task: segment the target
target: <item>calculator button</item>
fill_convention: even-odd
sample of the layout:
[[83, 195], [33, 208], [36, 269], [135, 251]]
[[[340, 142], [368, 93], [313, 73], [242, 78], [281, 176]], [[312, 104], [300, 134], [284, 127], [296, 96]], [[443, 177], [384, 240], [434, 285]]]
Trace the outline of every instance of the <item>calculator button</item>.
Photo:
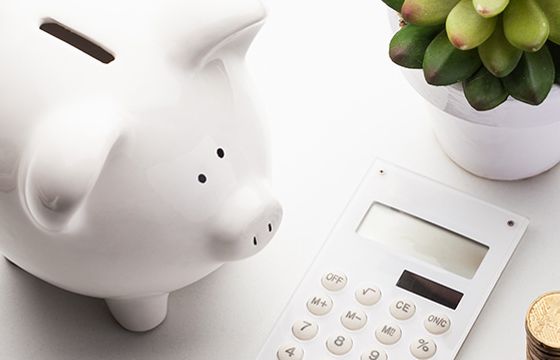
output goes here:
[[333, 306], [333, 302], [331, 298], [327, 296], [317, 296], [310, 298], [307, 303], [307, 307], [310, 312], [314, 315], [319, 316], [323, 316], [327, 314], [332, 310]]
[[416, 312], [416, 308], [415, 304], [409, 301], [403, 300], [396, 300], [390, 307], [390, 312], [393, 317], [399, 320], [406, 320], [411, 318]]
[[283, 346], [278, 350], [277, 355], [277, 359], [280, 360], [303, 360], [304, 356], [304, 352], [303, 349], [295, 345], [291, 344]]
[[317, 323], [311, 321], [307, 321], [301, 320], [303, 321], [297, 321], [292, 327], [292, 332], [294, 336], [298, 339], [302, 341], [306, 341], [311, 340], [317, 336], [319, 329]]
[[353, 344], [353, 340], [349, 337], [345, 335], [337, 335], [328, 339], [326, 344], [328, 349], [332, 354], [337, 355], [344, 355], [351, 351]]
[[374, 285], [370, 287], [362, 287], [357, 289], [355, 293], [356, 300], [361, 304], [365, 306], [371, 306], [377, 304], [380, 300], [382, 295], [380, 289]]
[[447, 316], [442, 314], [432, 313], [427, 316], [424, 322], [425, 328], [432, 334], [436, 335], [440, 335], [445, 333], [450, 330], [451, 325], [451, 321]]
[[328, 273], [323, 276], [322, 280], [322, 284], [327, 290], [332, 291], [339, 291], [343, 289], [346, 285], [348, 281], [347, 276], [341, 273]]
[[385, 323], [377, 328], [375, 335], [379, 342], [385, 345], [392, 345], [398, 342], [401, 338], [402, 334], [402, 330], [398, 325], [390, 323]]
[[437, 351], [437, 347], [435, 343], [431, 339], [425, 338], [419, 338], [411, 344], [410, 349], [413, 356], [418, 359], [429, 359], [433, 357]]
[[388, 358], [386, 353], [384, 350], [377, 348], [373, 348], [363, 353], [361, 356], [360, 360], [387, 360]]
[[356, 331], [362, 329], [367, 323], [367, 317], [366, 313], [360, 310], [350, 310], [346, 312], [341, 316], [341, 321], [344, 327], [349, 330]]

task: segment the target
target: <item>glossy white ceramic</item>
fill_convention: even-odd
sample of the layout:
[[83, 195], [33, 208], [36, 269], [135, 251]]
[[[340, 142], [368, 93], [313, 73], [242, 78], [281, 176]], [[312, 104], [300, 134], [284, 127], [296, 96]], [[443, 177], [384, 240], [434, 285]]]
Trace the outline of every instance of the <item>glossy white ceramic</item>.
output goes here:
[[539, 106], [532, 106], [510, 98], [498, 108], [485, 112], [476, 111], [468, 103], [460, 86], [436, 87], [428, 85], [425, 81], [421, 71], [413, 71], [404, 69], [405, 76], [409, 82], [430, 104], [427, 109], [431, 115], [434, 132], [442, 148], [453, 161], [466, 170], [481, 177], [497, 180], [518, 180], [538, 175], [550, 169], [560, 162], [560, 148], [557, 144], [560, 140], [560, 87], [555, 86], [544, 103]]
[[[147, 331], [162, 323], [167, 313], [167, 294], [201, 279], [224, 263], [254, 255], [270, 241], [282, 220], [282, 209], [270, 190], [266, 127], [253, 105], [245, 67], [245, 53], [265, 19], [265, 11], [259, 0], [226, 0], [112, 1], [78, 2], [67, 0], [6, 1], [0, 5], [0, 79], [0, 251], [18, 266], [49, 283], [77, 293], [106, 299], [115, 318], [128, 330]], [[55, 24], [79, 37], [83, 43], [95, 44], [115, 59], [106, 64], [40, 28], [46, 23]]]

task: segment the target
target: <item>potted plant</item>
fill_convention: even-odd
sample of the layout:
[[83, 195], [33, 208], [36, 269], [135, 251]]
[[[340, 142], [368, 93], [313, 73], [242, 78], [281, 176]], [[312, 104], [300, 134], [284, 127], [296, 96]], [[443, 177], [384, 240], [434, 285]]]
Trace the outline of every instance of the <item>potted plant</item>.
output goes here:
[[408, 69], [422, 69], [422, 71], [405, 70], [405, 75], [414, 88], [438, 109], [433, 111], [434, 129], [439, 142], [450, 157], [463, 168], [480, 176], [502, 180], [522, 179], [544, 172], [560, 162], [560, 86], [560, 18], [560, 0], [382, 0], [400, 14], [400, 20], [391, 12], [396, 33], [390, 43], [390, 57], [397, 64]]

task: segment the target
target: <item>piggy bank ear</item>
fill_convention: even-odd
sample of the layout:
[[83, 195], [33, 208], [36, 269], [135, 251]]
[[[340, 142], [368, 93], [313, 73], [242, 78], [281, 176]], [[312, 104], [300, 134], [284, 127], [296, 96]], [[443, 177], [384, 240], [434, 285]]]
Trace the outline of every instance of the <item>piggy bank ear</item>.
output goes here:
[[94, 110], [90, 107], [82, 107], [83, 110], [77, 109], [61, 111], [51, 115], [36, 130], [30, 144], [28, 165], [25, 176], [24, 195], [27, 208], [34, 221], [48, 231], [63, 231], [85, 202], [97, 181], [104, 167], [107, 157], [120, 135], [119, 120], [114, 112]]

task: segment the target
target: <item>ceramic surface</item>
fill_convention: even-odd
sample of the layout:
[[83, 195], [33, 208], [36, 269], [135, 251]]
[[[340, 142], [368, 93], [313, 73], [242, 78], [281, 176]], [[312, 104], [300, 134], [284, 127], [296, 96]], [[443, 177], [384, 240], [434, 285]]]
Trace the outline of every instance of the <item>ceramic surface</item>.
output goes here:
[[[228, 0], [111, 1], [79, 2], [64, 0], [5, 1], [0, 7], [0, 79], [0, 251], [14, 263], [43, 280], [73, 292], [106, 299], [114, 316], [125, 328], [136, 331], [150, 330], [165, 320], [168, 293], [195, 282], [227, 262], [254, 255], [270, 241], [282, 220], [282, 208], [270, 190], [266, 127], [253, 105], [244, 62], [245, 53], [264, 21], [266, 12], [258, 0]], [[98, 46], [115, 59], [106, 64], [41, 29], [46, 23], [57, 24]]]
[[431, 115], [434, 131], [441, 146], [450, 158], [466, 170], [478, 176], [495, 180], [518, 180], [538, 175], [550, 169], [560, 162], [560, 148], [557, 144], [560, 140], [560, 87], [554, 86], [549, 96], [541, 106], [532, 106], [510, 98], [496, 109], [486, 112], [475, 111], [467, 102], [460, 86], [436, 87], [428, 85], [423, 78], [421, 71], [404, 70], [405, 76], [411, 85], [432, 105], [427, 108]]

